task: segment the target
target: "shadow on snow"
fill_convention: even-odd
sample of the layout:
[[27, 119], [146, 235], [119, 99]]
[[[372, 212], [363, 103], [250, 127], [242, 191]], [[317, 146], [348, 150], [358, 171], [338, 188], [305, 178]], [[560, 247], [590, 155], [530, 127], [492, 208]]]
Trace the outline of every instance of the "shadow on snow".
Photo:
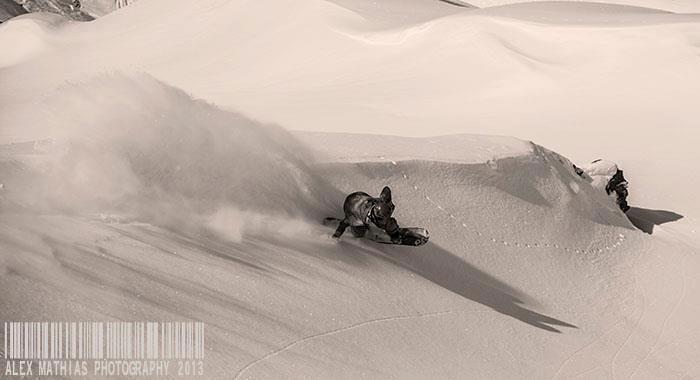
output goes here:
[[676, 221], [684, 217], [677, 213], [665, 210], [657, 210], [634, 207], [631, 207], [626, 214], [631, 223], [640, 230], [648, 234], [652, 234], [655, 226], [670, 222]]
[[414, 248], [392, 250], [388, 248], [385, 252], [386, 256], [393, 262], [450, 291], [470, 300], [486, 306], [502, 314], [507, 315], [535, 327], [552, 332], [562, 333], [556, 326], [578, 328], [571, 324], [528, 309], [524, 305], [527, 295], [472, 265], [456, 255], [432, 243], [428, 243], [425, 247], [420, 249], [420, 254], [413, 252], [405, 252]]

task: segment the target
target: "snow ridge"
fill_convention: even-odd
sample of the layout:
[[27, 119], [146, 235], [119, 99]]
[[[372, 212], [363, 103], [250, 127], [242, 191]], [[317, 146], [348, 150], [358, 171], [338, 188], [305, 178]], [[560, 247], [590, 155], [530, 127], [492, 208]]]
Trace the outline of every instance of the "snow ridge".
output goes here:
[[[483, 232], [479, 230], [473, 230], [462, 220], [440, 204], [424, 193], [422, 197], [435, 208], [444, 214], [466, 231], [475, 235], [481, 239], [497, 245], [510, 246], [519, 248], [536, 249], [554, 249], [569, 253], [570, 252], [577, 253], [601, 253], [604, 251], [612, 251], [621, 246], [625, 239], [625, 235], [621, 233], [617, 235], [615, 242], [604, 246], [581, 248], [570, 246], [563, 246], [557, 243], [538, 241], [533, 242], [511, 241], [501, 236], [495, 235], [491, 232]], [[420, 186], [416, 183], [412, 181], [407, 173], [399, 167], [399, 163], [380, 155], [379, 159], [390, 163], [399, 170], [402, 178], [412, 186], [414, 190], [420, 191]]]

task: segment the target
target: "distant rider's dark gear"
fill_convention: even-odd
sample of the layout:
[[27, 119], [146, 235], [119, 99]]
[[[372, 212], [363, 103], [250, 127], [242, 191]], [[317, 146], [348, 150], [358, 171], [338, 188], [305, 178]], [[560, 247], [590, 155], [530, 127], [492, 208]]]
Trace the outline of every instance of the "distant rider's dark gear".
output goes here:
[[630, 208], [626, 200], [629, 194], [628, 189], [628, 183], [624, 177], [622, 172], [614, 162], [606, 160], [597, 159], [586, 167], [580, 168], [573, 164], [575, 173], [590, 182], [594, 187], [602, 189], [604, 184], [605, 192], [610, 196], [614, 191], [616, 195], [616, 203], [623, 212], [627, 212]]
[[347, 196], [343, 206], [345, 217], [340, 223], [333, 237], [338, 238], [342, 235], [347, 227], [351, 226], [353, 234], [358, 237], [364, 236], [370, 223], [386, 231], [393, 241], [398, 241], [400, 237], [399, 233], [400, 229], [396, 219], [391, 216], [395, 208], [391, 198], [391, 191], [389, 187], [385, 186], [382, 191], [380, 196], [375, 198], [363, 192], [356, 192]]
[[617, 200], [616, 201], [620, 208], [623, 212], [627, 212], [630, 208], [630, 207], [627, 203], [626, 199], [628, 195], [628, 183], [623, 175], [623, 171], [618, 169], [615, 174], [610, 180], [606, 186], [605, 190], [609, 195], [615, 192], [617, 196]]

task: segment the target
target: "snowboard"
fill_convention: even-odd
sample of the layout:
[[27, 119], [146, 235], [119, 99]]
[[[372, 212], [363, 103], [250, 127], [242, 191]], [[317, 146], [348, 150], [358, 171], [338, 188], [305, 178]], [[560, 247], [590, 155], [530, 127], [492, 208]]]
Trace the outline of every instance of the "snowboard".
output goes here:
[[[429, 239], [429, 233], [425, 228], [416, 227], [400, 228], [399, 231], [400, 238], [398, 242], [393, 242], [388, 234], [384, 231], [374, 226], [370, 225], [370, 227], [367, 231], [364, 238], [383, 244], [388, 244], [412, 246], [421, 246], [427, 243]], [[342, 219], [332, 217], [324, 218], [324, 225], [331, 226], [335, 229]], [[345, 232], [352, 236], [352, 232], [349, 230]]]

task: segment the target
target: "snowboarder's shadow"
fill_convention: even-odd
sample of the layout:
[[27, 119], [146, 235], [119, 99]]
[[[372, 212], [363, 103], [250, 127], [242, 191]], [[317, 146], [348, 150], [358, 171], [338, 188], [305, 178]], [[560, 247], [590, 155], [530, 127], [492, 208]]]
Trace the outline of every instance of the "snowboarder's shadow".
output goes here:
[[411, 248], [392, 247], [384, 250], [387, 258], [394, 263], [403, 267], [438, 285], [463, 297], [486, 306], [502, 314], [507, 315], [533, 326], [552, 332], [561, 333], [559, 329], [553, 326], [577, 328], [577, 326], [534, 311], [525, 307], [525, 300], [530, 299], [527, 295], [468, 263], [461, 258], [433, 243], [429, 243], [417, 253]]
[[652, 234], [655, 226], [670, 222], [676, 221], [684, 217], [683, 216], [674, 212], [665, 210], [657, 210], [634, 207], [631, 207], [626, 214], [631, 223], [640, 230], [648, 234]]

